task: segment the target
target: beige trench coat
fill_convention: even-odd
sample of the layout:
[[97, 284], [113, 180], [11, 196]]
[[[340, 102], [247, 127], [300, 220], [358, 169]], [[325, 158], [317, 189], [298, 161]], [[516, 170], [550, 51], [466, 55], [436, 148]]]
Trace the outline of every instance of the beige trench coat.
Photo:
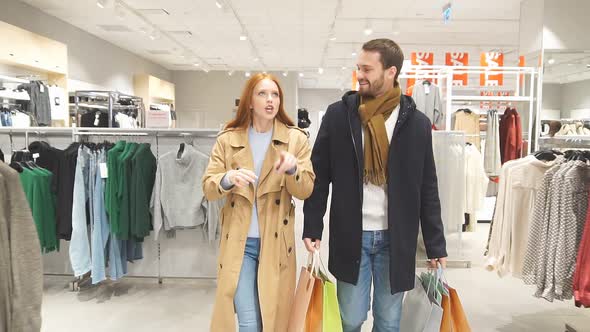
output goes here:
[[[258, 277], [259, 298], [264, 332], [282, 332], [287, 330], [288, 319], [294, 294], [296, 278], [296, 269], [294, 227], [294, 207], [292, 196], [302, 200], [308, 198], [312, 193], [315, 176], [311, 162], [311, 150], [306, 135], [296, 127], [289, 127], [275, 119], [271, 144], [265, 157], [257, 188], [252, 185], [244, 188], [235, 187], [229, 191], [224, 191], [220, 183], [227, 170], [242, 168], [254, 170], [252, 154], [248, 141], [248, 133], [246, 129], [231, 129], [220, 133], [212, 152], [207, 170], [203, 178], [203, 189], [208, 200], [213, 200], [228, 196], [221, 214], [221, 240], [218, 261], [218, 282], [211, 326], [211, 331], [230, 332], [235, 331], [236, 321], [233, 301], [239, 278], [251, 216], [254, 201], [257, 200], [261, 243], [259, 260]], [[280, 175], [272, 169], [281, 151], [288, 151], [298, 158], [297, 172], [292, 175]]]

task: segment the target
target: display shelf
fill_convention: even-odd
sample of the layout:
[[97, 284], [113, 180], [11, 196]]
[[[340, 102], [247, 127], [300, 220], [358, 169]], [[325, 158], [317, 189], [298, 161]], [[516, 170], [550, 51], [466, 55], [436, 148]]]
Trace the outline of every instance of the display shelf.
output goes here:
[[22, 84], [29, 83], [29, 81], [24, 79], [2, 75], [0, 75], [0, 83], [15, 83]]
[[515, 102], [530, 102], [532, 97], [509, 96], [452, 96], [451, 99], [453, 101], [494, 101]]

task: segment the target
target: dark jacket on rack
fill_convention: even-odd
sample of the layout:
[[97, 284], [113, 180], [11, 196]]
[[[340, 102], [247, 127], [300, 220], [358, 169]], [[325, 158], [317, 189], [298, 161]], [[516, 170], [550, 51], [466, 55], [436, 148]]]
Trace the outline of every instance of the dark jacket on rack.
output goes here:
[[35, 118], [39, 126], [51, 126], [51, 107], [49, 97], [49, 88], [39, 81], [33, 81], [29, 83], [19, 85], [17, 89], [23, 89], [27, 91], [30, 97], [30, 101], [19, 101], [29, 115]]
[[[304, 202], [304, 238], [321, 239], [323, 230], [323, 218], [325, 213], [330, 184], [332, 184], [332, 197], [330, 215], [329, 270], [337, 279], [353, 284], [357, 283], [360, 263], [363, 225], [362, 207], [363, 197], [363, 163], [362, 126], [358, 111], [360, 98], [356, 92], [349, 92], [343, 96], [342, 100], [329, 106], [321, 124], [313, 150], [312, 161], [316, 175], [314, 191], [311, 197]], [[414, 287], [418, 230], [420, 222], [428, 258], [447, 257], [432, 145], [431, 123], [425, 115], [417, 110], [411, 97], [401, 96], [399, 117], [391, 141], [387, 166], [388, 225], [390, 237], [390, 281], [392, 293], [409, 290]]]

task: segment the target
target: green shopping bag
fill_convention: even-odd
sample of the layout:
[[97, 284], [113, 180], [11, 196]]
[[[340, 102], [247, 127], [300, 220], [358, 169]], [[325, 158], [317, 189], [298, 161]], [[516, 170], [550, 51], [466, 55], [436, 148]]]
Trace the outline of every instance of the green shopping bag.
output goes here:
[[342, 325], [337, 296], [336, 285], [330, 281], [326, 278], [324, 282], [323, 293], [323, 332], [342, 332]]

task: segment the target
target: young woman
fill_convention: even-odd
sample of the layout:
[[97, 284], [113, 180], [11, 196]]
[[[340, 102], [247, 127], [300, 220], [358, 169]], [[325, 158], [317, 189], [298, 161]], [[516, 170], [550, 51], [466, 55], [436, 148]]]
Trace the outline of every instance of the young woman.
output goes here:
[[282, 89], [274, 75], [258, 74], [250, 78], [242, 94], [236, 117], [218, 137], [212, 151], [208, 167], [203, 179], [203, 190], [209, 201], [226, 197], [226, 202], [221, 215], [221, 240], [218, 264], [218, 285], [211, 326], [211, 331], [235, 332], [234, 312], [238, 314], [239, 332], [286, 331], [295, 287], [296, 271], [294, 232], [294, 206], [291, 201], [292, 196], [302, 200], [310, 196], [315, 177], [310, 159], [311, 151], [306, 134], [297, 128], [284, 110]]

